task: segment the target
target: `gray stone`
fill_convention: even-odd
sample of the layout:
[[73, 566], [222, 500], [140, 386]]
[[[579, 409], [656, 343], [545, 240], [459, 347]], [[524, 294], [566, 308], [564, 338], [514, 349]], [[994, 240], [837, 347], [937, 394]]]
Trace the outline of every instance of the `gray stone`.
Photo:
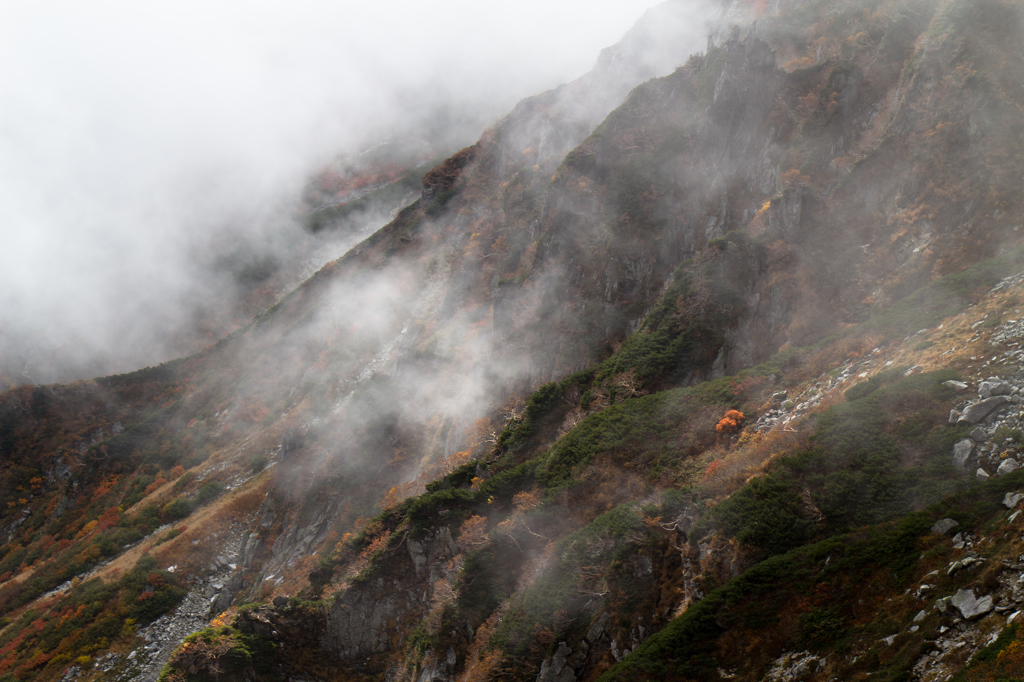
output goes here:
[[564, 642], [560, 642], [557, 650], [552, 659], [552, 668], [557, 675], [564, 667], [568, 659], [572, 652], [572, 649]]
[[555, 682], [576, 682], [576, 676], [574, 670], [567, 665], [555, 679]]
[[241, 543], [241, 549], [239, 563], [244, 567], [248, 567], [252, 562], [262, 548], [263, 543], [260, 537], [253, 533], [246, 533], [243, 537]]
[[275, 504], [272, 498], [268, 496], [261, 505], [257, 513], [261, 516], [259, 523], [261, 529], [266, 530], [272, 526], [276, 517], [275, 510]]
[[579, 643], [579, 647], [571, 657], [567, 660], [567, 668], [570, 668], [574, 670], [580, 669], [586, 662], [589, 651], [589, 647], [585, 640]]
[[610, 613], [605, 612], [595, 621], [588, 631], [585, 636], [586, 641], [591, 645], [601, 637], [610, 619]]
[[935, 523], [931, 528], [931, 532], [942, 535], [947, 533], [951, 530], [959, 525], [956, 521], [950, 518], [944, 518]]
[[976, 424], [987, 417], [998, 409], [1009, 403], [1009, 399], [1004, 396], [995, 396], [984, 399], [965, 408], [957, 423], [965, 423]]
[[544, 661], [540, 671], [536, 680], [538, 682], [568, 682], [575, 679], [575, 674], [571, 666], [566, 665], [568, 659], [573, 650], [564, 642], [560, 642], [557, 650], [552, 658]]
[[924, 620], [926, 616], [926, 612], [925, 610], [921, 610], [915, 617], [913, 620], [914, 623], [918, 623]]
[[970, 620], [981, 616], [993, 609], [993, 602], [991, 596], [985, 596], [979, 599], [975, 597], [973, 589], [967, 590], [961, 588], [950, 600], [950, 604], [958, 610], [965, 619]]
[[948, 380], [944, 382], [943, 381], [943, 385], [954, 389], [958, 391], [962, 391], [967, 389], [969, 387], [966, 383], [954, 380]]
[[422, 544], [415, 540], [409, 539], [407, 542], [408, 551], [413, 564], [414, 570], [417, 577], [421, 575], [423, 569], [427, 563], [427, 557]]
[[450, 679], [447, 673], [446, 664], [435, 657], [430, 651], [422, 670], [416, 682], [446, 682]]
[[952, 425], [957, 424], [961, 416], [961, 412], [957, 410], [951, 409], [949, 415], [948, 420], [948, 424]]
[[979, 394], [984, 398], [988, 398], [994, 396], [1002, 396], [1011, 394], [1011, 387], [1006, 382], [999, 380], [988, 380], [979, 384]]
[[970, 437], [977, 442], [983, 442], [989, 438], [988, 434], [982, 427], [977, 427], [970, 433]]
[[235, 599], [231, 593], [227, 591], [221, 591], [215, 598], [211, 600], [211, 605], [208, 613], [208, 617], [212, 618], [224, 612], [234, 603]]
[[1024, 494], [1017, 492], [1007, 492], [1002, 500], [1002, 504], [1009, 509], [1015, 508], [1021, 499], [1024, 499]]
[[320, 647], [339, 660], [365, 658], [388, 650], [389, 643], [387, 635], [390, 623], [401, 614], [410, 611], [404, 599], [395, 591], [371, 584], [359, 588], [346, 590], [333, 604], [327, 614], [325, 626], [320, 637]]
[[976, 478], [981, 481], [989, 480], [990, 476], [984, 469], [979, 467], [976, 472]]
[[997, 470], [997, 475], [1002, 476], [1007, 474], [1019, 468], [1019, 463], [1015, 460], [1009, 457], [1000, 464]]
[[962, 469], [965, 465], [967, 460], [973, 452], [975, 445], [974, 441], [970, 439], [962, 439], [955, 444], [953, 450], [953, 458], [956, 465]]

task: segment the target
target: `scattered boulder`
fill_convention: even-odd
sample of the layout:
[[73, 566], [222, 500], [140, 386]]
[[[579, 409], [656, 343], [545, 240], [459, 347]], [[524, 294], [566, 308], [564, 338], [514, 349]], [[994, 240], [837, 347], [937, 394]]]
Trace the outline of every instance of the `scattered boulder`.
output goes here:
[[979, 394], [984, 398], [989, 398], [993, 396], [1000, 396], [1009, 395], [1012, 390], [1009, 384], [1003, 381], [990, 379], [979, 384]]
[[819, 672], [824, 667], [827, 657], [819, 658], [808, 651], [796, 653], [787, 653], [776, 660], [764, 678], [766, 682], [790, 682], [800, 679], [806, 679], [808, 675]]
[[971, 439], [963, 439], [955, 444], [953, 450], [953, 458], [956, 465], [962, 469], [965, 465], [967, 460], [974, 450], [975, 442]]
[[1004, 406], [1010, 402], [1007, 397], [1000, 395], [984, 399], [976, 403], [967, 406], [957, 421], [959, 423], [965, 423], [976, 424], [987, 417], [998, 409]]
[[961, 589], [951, 598], [949, 603], [960, 612], [965, 619], [970, 620], [977, 618], [992, 610], [994, 606], [991, 596], [985, 596], [979, 599], [975, 597], [973, 588], [972, 590]]
[[978, 480], [982, 481], [989, 480], [990, 476], [984, 469], [979, 467], [976, 472], [976, 476]]
[[961, 391], [966, 390], [969, 386], [965, 383], [960, 381], [954, 380], [948, 380], [944, 382], [943, 381], [943, 385], [955, 389], [953, 390]]
[[1017, 492], [1007, 492], [1002, 500], [1002, 504], [1009, 509], [1015, 508], [1021, 499], [1024, 499], [1024, 494]]
[[931, 528], [931, 532], [942, 535], [946, 534], [951, 530], [959, 525], [958, 522], [950, 518], [944, 518], [935, 523]]
[[1009, 458], [1001, 463], [997, 470], [997, 475], [1002, 476], [1012, 472], [1019, 468], [1019, 463], [1015, 459]]

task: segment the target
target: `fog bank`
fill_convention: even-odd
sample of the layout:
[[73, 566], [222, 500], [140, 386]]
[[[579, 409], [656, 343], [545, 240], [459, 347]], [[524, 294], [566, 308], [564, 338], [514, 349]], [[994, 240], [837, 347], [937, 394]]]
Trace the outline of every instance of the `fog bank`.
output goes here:
[[316, 169], [393, 131], [415, 136], [440, 117], [453, 140], [473, 141], [482, 128], [523, 97], [579, 76], [593, 65], [600, 49], [617, 41], [651, 2], [523, 2], [496, 6], [459, 0], [425, 6], [405, 0], [382, 3], [227, 3], [32, 2], [16, 0], [0, 7], [0, 355], [7, 382], [65, 380], [152, 364], [195, 349], [197, 340], [180, 333], [209, 297], [230, 297], [230, 284], [214, 265], [217, 253], [242, 247], [272, 250], [296, 238], [293, 215], [303, 184]]

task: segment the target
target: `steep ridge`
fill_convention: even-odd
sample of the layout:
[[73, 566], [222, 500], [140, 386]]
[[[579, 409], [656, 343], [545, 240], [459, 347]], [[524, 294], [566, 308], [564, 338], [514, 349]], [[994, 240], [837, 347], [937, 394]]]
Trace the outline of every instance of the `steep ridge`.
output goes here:
[[[689, 57], [644, 30], [687, 6], [665, 4], [582, 80], [524, 102], [477, 142], [424, 175], [422, 198], [346, 256], [329, 265], [249, 327], [201, 354], [132, 375], [7, 393], [2, 412], [6, 512], [0, 605], [14, 619], [0, 635], [0, 675], [53, 677], [74, 661], [76, 675], [113, 675], [109, 657], [93, 667], [91, 653], [130, 646], [133, 627], [159, 616], [191, 589], [207, 595], [214, 623], [172, 655], [169, 679], [216, 677], [425, 680], [520, 679], [820, 679], [911, 674], [919, 678], [960, 667], [968, 657], [925, 656], [925, 635], [950, 626], [930, 611], [890, 654], [870, 639], [903, 632], [899, 613], [926, 604], [897, 595], [984, 538], [990, 563], [1013, 560], [996, 500], [1022, 484], [999, 469], [1017, 438], [1011, 397], [997, 406], [967, 456], [954, 461], [976, 424], [958, 424], [960, 378], [984, 398], [983, 365], [1016, 396], [1016, 355], [989, 356], [985, 344], [1017, 343], [986, 321], [1018, 316], [1019, 228], [1021, 17], [1015, 3], [779, 3], [753, 25], [716, 34], [705, 53]], [[955, 570], [929, 590], [978, 589], [1007, 605], [996, 617], [959, 611], [962, 636], [933, 639], [968, 654], [1003, 626], [1014, 596], [1006, 577]], [[635, 82], [660, 72], [646, 50], [652, 43], [684, 66], [640, 85], [604, 118]], [[952, 542], [926, 531], [946, 513], [975, 537]], [[127, 547], [98, 576], [36, 599]], [[877, 583], [870, 600], [840, 586]], [[975, 468], [996, 480], [972, 489]], [[225, 537], [239, 546], [223, 558]]]
[[[361, 515], [370, 514], [389, 488], [418, 476], [428, 481], [467, 439], [464, 428], [504, 398], [490, 393], [492, 385], [519, 371], [519, 365], [487, 374], [462, 371], [466, 357], [453, 357], [453, 340], [467, 339], [466, 349], [479, 356], [488, 352], [489, 344], [474, 345], [465, 319], [443, 326], [460, 306], [460, 287], [449, 282], [450, 261], [467, 249], [462, 231], [439, 221], [446, 196], [429, 207], [411, 208], [340, 262], [330, 265], [250, 328], [234, 334], [204, 353], [124, 376], [44, 388], [22, 387], [6, 395], [3, 409], [7, 546], [4, 553], [5, 611], [16, 609], [129, 547], [134, 558], [155, 545], [174, 521], [187, 517], [190, 526], [158, 552], [163, 556], [178, 556], [174, 547], [192, 543], [191, 552], [178, 564], [186, 582], [201, 574], [219, 549], [188, 512], [210, 500], [225, 485], [236, 490], [226, 497], [239, 513], [254, 513], [268, 481], [253, 482], [248, 472], [275, 464], [278, 511], [260, 508], [261, 531], [296, 539], [296, 544], [247, 541], [244, 589], [259, 594], [264, 577], [280, 578], [273, 568], [293, 559], [295, 550], [324, 538], [306, 527], [310, 513], [323, 521], [322, 502], [344, 511], [336, 517], [327, 515], [327, 527], [347, 528]], [[574, 94], [586, 91], [593, 107], [576, 107], [565, 93], [548, 98], [565, 112], [545, 115], [548, 125], [530, 126], [528, 112], [515, 115], [504, 125], [543, 132], [565, 119], [571, 131], [561, 145], [583, 136], [639, 79], [669, 68], [689, 28], [671, 18], [687, 8], [677, 1], [648, 17], [622, 45], [606, 53], [589, 86], [569, 85]], [[52, 656], [70, 656], [48, 644], [46, 655], [26, 657], [18, 637], [6, 663], [28, 674], [48, 665]], [[414, 223], [427, 223], [439, 243], [434, 253], [413, 243]], [[122, 558], [100, 573], [107, 580], [127, 576]], [[169, 599], [180, 594], [173, 575], [160, 573]], [[69, 647], [84, 656], [96, 649], [91, 633], [88, 644]], [[217, 502], [213, 526], [230, 517]], [[42, 605], [46, 615], [61, 599], [56, 595]], [[200, 503], [196, 495], [204, 485], [208, 492]], [[124, 622], [124, 613], [102, 612]], [[407, 375], [390, 378], [401, 367]], [[447, 382], [461, 388], [452, 395]]]

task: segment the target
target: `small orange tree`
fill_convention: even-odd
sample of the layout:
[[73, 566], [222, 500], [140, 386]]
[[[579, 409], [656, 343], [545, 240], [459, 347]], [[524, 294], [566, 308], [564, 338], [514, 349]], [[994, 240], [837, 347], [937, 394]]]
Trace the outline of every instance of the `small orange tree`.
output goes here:
[[737, 410], [728, 410], [716, 426], [716, 431], [720, 434], [726, 435], [734, 433], [740, 429], [745, 418], [744, 414]]

